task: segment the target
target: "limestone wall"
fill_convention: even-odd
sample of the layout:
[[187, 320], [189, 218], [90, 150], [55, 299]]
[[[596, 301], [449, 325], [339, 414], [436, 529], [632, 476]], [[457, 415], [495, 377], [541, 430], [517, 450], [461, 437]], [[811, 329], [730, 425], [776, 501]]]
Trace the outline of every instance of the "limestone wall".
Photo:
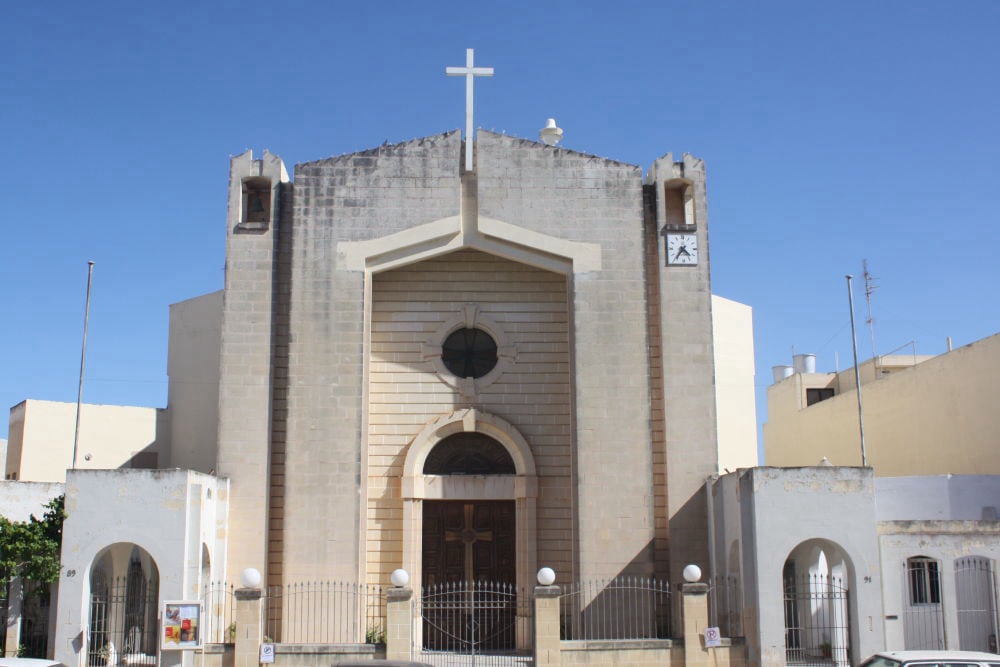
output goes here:
[[361, 467], [366, 429], [365, 383], [366, 272], [346, 264], [339, 244], [374, 239], [459, 213], [460, 135], [451, 133], [296, 166], [294, 221], [289, 257], [292, 264], [288, 289], [288, 310], [287, 387], [285, 447], [282, 473], [284, 527], [280, 546], [282, 576], [287, 582], [308, 579], [355, 580], [362, 575], [363, 517], [367, 515], [357, 488], [367, 477]]
[[[564, 276], [467, 249], [372, 277], [372, 323], [369, 395], [368, 468], [367, 577], [371, 583], [385, 583], [392, 570], [401, 566], [403, 528], [399, 481], [407, 446], [429, 421], [463, 407], [473, 407], [507, 420], [527, 439], [535, 459], [539, 478], [538, 523], [538, 559], [561, 572], [571, 571], [571, 441], [567, 290]], [[513, 358], [503, 363], [503, 373], [473, 396], [463, 395], [449, 374], [435, 367], [434, 360], [440, 357], [440, 340], [449, 322], [466, 320], [466, 306], [475, 306], [478, 318], [486, 318], [503, 333], [503, 342], [513, 350]]]
[[576, 538], [579, 550], [578, 563], [570, 577], [611, 577], [624, 573], [652, 573], [653, 519], [648, 362], [647, 308], [643, 259], [644, 252], [642, 174], [638, 167], [487, 132], [478, 131], [479, 214], [525, 229], [570, 241], [597, 244], [601, 253], [600, 269], [583, 271], [574, 266], [571, 286], [573, 400], [578, 519]]

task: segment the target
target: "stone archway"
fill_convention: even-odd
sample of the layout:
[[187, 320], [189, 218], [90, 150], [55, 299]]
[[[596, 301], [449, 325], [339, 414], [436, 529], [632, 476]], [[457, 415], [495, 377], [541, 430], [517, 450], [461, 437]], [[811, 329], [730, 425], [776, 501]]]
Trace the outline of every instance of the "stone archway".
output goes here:
[[839, 667], [846, 667], [853, 662], [851, 654], [852, 636], [856, 630], [851, 613], [851, 581], [853, 566], [847, 554], [839, 545], [825, 539], [813, 539], [801, 543], [788, 554], [782, 570], [784, 602], [785, 638], [786, 661], [789, 665], [810, 663], [819, 661]]
[[89, 572], [90, 590], [87, 656], [88, 664], [116, 665], [121, 664], [155, 664], [157, 651], [157, 622], [159, 587], [159, 570], [150, 553], [136, 544], [123, 542], [110, 545], [101, 550], [94, 559]]
[[[533, 457], [527, 442], [513, 426], [501, 418], [472, 409], [464, 409], [444, 416], [427, 425], [409, 445], [403, 466], [402, 489], [404, 527], [403, 532], [403, 567], [408, 570], [414, 583], [421, 582], [423, 577], [423, 563], [424, 501], [513, 502], [515, 533], [515, 579], [518, 587], [527, 589], [532, 583], [537, 564], [536, 551], [536, 516], [537, 476]], [[437, 445], [447, 438], [460, 433], [482, 433], [501, 445], [512, 463], [514, 474], [488, 475], [467, 474], [453, 475], [425, 474], [425, 468], [428, 458]]]

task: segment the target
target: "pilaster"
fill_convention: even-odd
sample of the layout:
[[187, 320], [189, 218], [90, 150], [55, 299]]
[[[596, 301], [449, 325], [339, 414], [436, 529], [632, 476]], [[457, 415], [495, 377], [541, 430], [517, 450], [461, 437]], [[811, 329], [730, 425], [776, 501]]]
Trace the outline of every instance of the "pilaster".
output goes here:
[[386, 639], [386, 660], [410, 660], [412, 655], [413, 637], [412, 589], [403, 587], [387, 589], [386, 594], [386, 610], [387, 616]]

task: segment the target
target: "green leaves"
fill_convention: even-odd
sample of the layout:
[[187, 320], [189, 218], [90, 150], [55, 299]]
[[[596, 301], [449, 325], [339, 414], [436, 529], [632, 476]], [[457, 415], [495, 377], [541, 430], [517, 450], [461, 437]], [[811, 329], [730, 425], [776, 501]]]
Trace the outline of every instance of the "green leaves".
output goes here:
[[65, 517], [64, 504], [64, 496], [59, 496], [45, 505], [46, 510], [41, 520], [32, 515], [28, 522], [16, 522], [0, 516], [0, 581], [9, 581], [16, 577], [39, 582], [53, 582], [58, 579], [60, 571], [60, 554], [62, 526]]

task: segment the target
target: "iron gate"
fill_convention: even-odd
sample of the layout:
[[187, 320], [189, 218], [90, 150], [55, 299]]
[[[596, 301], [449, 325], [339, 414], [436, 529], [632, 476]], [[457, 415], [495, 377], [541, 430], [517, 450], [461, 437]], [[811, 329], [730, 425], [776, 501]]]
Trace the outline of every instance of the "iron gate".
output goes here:
[[959, 649], [992, 652], [997, 651], [997, 636], [998, 630], [996, 577], [991, 563], [988, 559], [977, 556], [959, 558], [956, 562], [956, 603], [959, 633]]
[[113, 666], [127, 662], [131, 665], [141, 664], [156, 665], [157, 639], [157, 610], [158, 588], [156, 578], [148, 579], [132, 575], [110, 581], [99, 575], [92, 579], [90, 611], [90, 626], [87, 664], [93, 667]]
[[531, 599], [512, 585], [492, 582], [475, 581], [447, 583], [424, 588], [419, 603], [420, 633], [413, 633], [420, 645], [421, 661], [437, 665], [480, 665], [494, 667], [531, 664], [532, 630], [533, 626]]
[[849, 592], [839, 577], [817, 574], [786, 577], [784, 581], [784, 609], [786, 632], [786, 662], [790, 665], [850, 665]]

